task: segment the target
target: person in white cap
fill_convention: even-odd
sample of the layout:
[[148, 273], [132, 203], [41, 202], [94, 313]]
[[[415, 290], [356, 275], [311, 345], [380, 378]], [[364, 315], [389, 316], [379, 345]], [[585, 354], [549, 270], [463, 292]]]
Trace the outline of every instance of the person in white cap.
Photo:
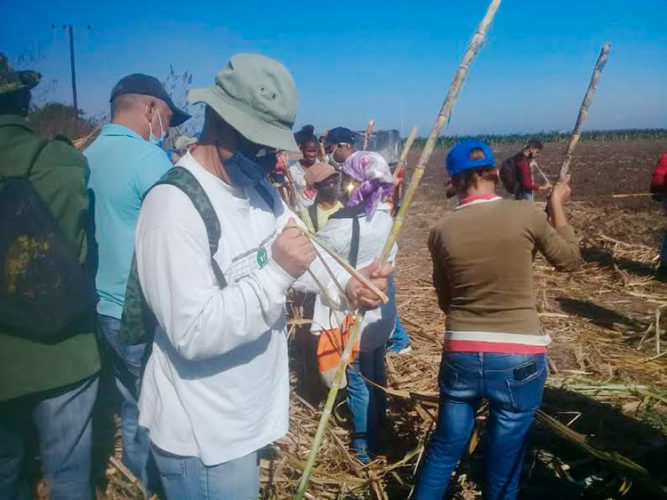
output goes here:
[[[257, 54], [234, 55], [210, 88], [190, 91], [189, 101], [206, 103], [205, 121], [198, 146], [180, 160], [172, 172], [188, 179], [188, 188], [159, 184], [144, 199], [137, 230], [135, 252], [138, 275], [145, 301], [157, 321], [152, 352], [146, 366], [140, 400], [140, 423], [149, 429], [153, 453], [167, 498], [204, 498], [257, 499], [259, 487], [257, 451], [285, 434], [288, 428], [289, 387], [285, 305], [285, 293], [299, 277], [302, 288], [316, 290], [306, 271], [312, 272], [326, 286], [332, 301], [342, 307], [346, 299], [358, 307], [378, 307], [378, 296], [337, 266], [333, 270], [345, 293], [344, 297], [317, 259], [309, 239], [293, 226], [296, 218], [269, 184], [267, 174], [274, 168], [276, 150], [298, 151], [292, 132], [298, 100], [296, 87], [287, 69], [276, 61]], [[361, 271], [384, 291], [391, 267], [374, 262]], [[194, 187], [198, 195], [190, 198], [185, 191]], [[212, 226], [220, 237], [212, 241]]]

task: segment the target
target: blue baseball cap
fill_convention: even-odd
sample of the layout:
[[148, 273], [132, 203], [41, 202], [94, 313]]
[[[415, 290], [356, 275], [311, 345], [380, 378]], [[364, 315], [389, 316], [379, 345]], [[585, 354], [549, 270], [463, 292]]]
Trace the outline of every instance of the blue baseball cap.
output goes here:
[[451, 178], [467, 170], [482, 167], [495, 167], [495, 160], [493, 154], [488, 144], [477, 139], [466, 139], [455, 145], [448, 153], [446, 161], [446, 169]]

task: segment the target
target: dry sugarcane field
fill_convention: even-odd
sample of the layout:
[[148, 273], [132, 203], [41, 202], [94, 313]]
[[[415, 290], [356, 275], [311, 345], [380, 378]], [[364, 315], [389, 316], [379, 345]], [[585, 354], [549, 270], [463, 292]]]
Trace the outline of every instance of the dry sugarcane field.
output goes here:
[[[551, 335], [548, 385], [541, 411], [532, 430], [520, 498], [657, 498], [664, 496], [667, 483], [667, 359], [667, 313], [659, 320], [659, 309], [667, 310], [667, 284], [655, 280], [654, 272], [662, 226], [660, 206], [644, 195], [655, 157], [667, 148], [667, 140], [636, 139], [632, 140], [582, 142], [574, 158], [573, 200], [569, 205], [570, 216], [580, 238], [585, 263], [575, 274], [558, 274], [539, 256], [534, 263], [535, 299], [544, 329]], [[389, 412], [392, 429], [384, 439], [385, 449], [369, 466], [362, 466], [349, 451], [350, 418], [343, 393], [339, 397], [305, 496], [314, 499], [408, 498], [437, 410], [437, 377], [443, 342], [444, 314], [438, 309], [431, 279], [431, 263], [425, 241], [430, 227], [454, 205], [446, 199], [442, 170], [446, 151], [438, 146], [431, 159], [399, 242], [401, 252], [397, 263], [398, 309], [411, 338], [412, 352], [387, 357]], [[311, 335], [300, 328], [300, 309], [291, 307], [292, 377], [290, 433], [261, 453], [262, 499], [292, 498], [308, 456], [327, 392], [315, 374], [307, 372], [296, 348], [298, 335]], [[100, 457], [114, 440], [113, 459], [99, 468], [104, 477], [98, 484], [98, 498], [121, 499], [145, 497], [120, 460], [120, 440], [118, 431], [97, 442]], [[483, 424], [472, 436], [468, 453], [457, 470], [451, 499], [481, 499], [482, 451], [484, 444]], [[547, 176], [556, 178], [565, 144], [546, 142], [541, 163]], [[496, 144], [493, 151], [500, 159], [512, 153], [517, 144]], [[408, 158], [408, 176], [420, 153], [415, 147]], [[477, 419], [481, 425], [486, 417], [482, 407]], [[639, 195], [617, 197], [613, 194]]]

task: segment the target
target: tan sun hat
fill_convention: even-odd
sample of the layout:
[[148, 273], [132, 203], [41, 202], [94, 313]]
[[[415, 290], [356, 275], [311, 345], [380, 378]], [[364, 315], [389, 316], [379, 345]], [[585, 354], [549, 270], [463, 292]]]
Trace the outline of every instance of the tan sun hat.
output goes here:
[[224, 69], [217, 73], [214, 84], [210, 88], [190, 90], [188, 100], [192, 103], [204, 102], [247, 139], [255, 143], [285, 151], [299, 151], [291, 130], [295, 120], [298, 103], [298, 93], [292, 77], [286, 67], [277, 61], [258, 54], [237, 54], [232, 57]]
[[305, 176], [304, 175], [306, 184], [309, 189], [313, 189], [316, 184], [325, 180], [332, 175], [337, 173], [336, 169], [331, 165], [327, 163], [317, 162], [312, 165], [306, 169]]

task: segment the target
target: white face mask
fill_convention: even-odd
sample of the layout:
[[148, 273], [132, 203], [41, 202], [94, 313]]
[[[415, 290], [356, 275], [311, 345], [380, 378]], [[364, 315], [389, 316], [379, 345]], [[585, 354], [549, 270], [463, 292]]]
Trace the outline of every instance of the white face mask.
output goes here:
[[342, 167], [342, 163], [337, 162], [334, 155], [337, 148], [338, 148], [339, 144], [335, 144], [331, 152], [327, 155], [327, 159], [328, 163], [335, 167], [338, 171]]
[[152, 124], [149, 120], [149, 142], [161, 148], [166, 137], [167, 132], [163, 127], [159, 110], [155, 109], [158, 117], [160, 128], [160, 138], [156, 137], [153, 133]]

